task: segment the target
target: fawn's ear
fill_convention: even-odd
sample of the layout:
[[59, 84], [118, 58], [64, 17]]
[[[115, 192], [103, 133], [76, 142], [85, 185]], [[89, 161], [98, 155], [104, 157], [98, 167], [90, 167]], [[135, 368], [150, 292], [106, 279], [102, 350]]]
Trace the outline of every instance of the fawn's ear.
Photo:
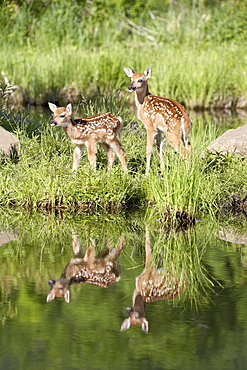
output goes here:
[[119, 239], [118, 246], [117, 245], [118, 251], [119, 252], [121, 253], [123, 251], [125, 244], [125, 240], [123, 235], [121, 235]]
[[75, 233], [73, 233], [72, 236], [72, 245], [75, 258], [76, 257], [83, 257], [83, 252], [80, 244], [80, 240], [79, 239]]
[[148, 327], [148, 322], [145, 318], [141, 326], [142, 330], [145, 334], [148, 334], [149, 326]]
[[55, 104], [48, 102], [49, 107], [52, 112], [54, 113], [57, 108], [57, 106]]
[[92, 264], [95, 259], [95, 249], [91, 244], [87, 249], [84, 257], [84, 261], [90, 264], [91, 262]]
[[72, 106], [70, 102], [66, 107], [66, 109], [70, 116], [72, 115]]
[[125, 331], [129, 329], [131, 325], [130, 320], [129, 318], [128, 318], [124, 320], [121, 326], [120, 330], [121, 332]]
[[133, 78], [133, 76], [136, 72], [133, 70], [127, 67], [123, 67], [124, 71], [127, 76], [131, 78], [132, 76]]
[[52, 290], [47, 296], [47, 297], [46, 301], [49, 302], [53, 300], [54, 300], [55, 296]]
[[71, 302], [70, 301], [70, 292], [68, 289], [64, 295], [64, 298], [67, 303]]
[[145, 75], [147, 79], [150, 78], [151, 74], [151, 68], [147, 68], [144, 72], [144, 76]]

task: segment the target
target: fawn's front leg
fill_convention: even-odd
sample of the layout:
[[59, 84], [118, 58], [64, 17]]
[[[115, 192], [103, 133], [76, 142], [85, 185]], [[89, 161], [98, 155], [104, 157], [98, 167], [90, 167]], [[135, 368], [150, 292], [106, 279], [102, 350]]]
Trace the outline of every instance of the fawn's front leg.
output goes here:
[[154, 138], [156, 134], [155, 129], [154, 131], [153, 127], [147, 127], [147, 136], [146, 153], [146, 174], [147, 176], [150, 169], [150, 163], [152, 151], [153, 146]]
[[84, 146], [85, 145], [76, 145], [76, 147], [74, 151], [73, 158], [73, 166], [72, 170], [73, 172], [77, 172], [78, 167], [81, 156]]

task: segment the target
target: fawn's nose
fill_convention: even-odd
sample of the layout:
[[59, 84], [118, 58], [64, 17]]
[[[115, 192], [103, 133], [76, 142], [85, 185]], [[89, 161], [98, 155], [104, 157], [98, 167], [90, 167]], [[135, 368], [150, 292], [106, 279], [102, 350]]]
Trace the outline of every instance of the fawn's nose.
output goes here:
[[50, 121], [50, 125], [52, 126], [56, 126], [57, 124], [54, 119]]
[[136, 88], [131, 85], [128, 87], [129, 92], [131, 92], [135, 91]]
[[133, 313], [133, 308], [129, 307], [126, 308], [126, 313], [129, 317], [131, 314], [132, 311]]
[[52, 288], [55, 283], [55, 280], [49, 280], [49, 282], [48, 283], [51, 288]]

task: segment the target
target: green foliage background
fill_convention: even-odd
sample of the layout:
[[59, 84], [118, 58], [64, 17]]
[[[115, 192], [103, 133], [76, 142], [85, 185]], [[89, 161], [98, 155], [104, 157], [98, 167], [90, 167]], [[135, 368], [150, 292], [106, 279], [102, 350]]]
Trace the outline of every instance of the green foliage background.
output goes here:
[[25, 102], [33, 104], [46, 104], [50, 100], [63, 102], [72, 98], [67, 91], [73, 84], [74, 102], [80, 101], [83, 95], [88, 100], [97, 93], [106, 93], [120, 89], [126, 92], [127, 80], [121, 68], [125, 65], [137, 70], [151, 67], [153, 71], [151, 90], [158, 94], [172, 97], [190, 107], [198, 106], [203, 107], [218, 106], [230, 98], [234, 107], [240, 94], [246, 97], [247, 85], [246, 80], [247, 66], [245, 48], [246, 42], [247, 2], [230, 0], [226, 1], [158, 1], [154, 0], [146, 1], [113, 0], [109, 1], [60, 1], [2, 1], [0, 8], [0, 40], [1, 44], [0, 59], [0, 67], [7, 75], [11, 83], [20, 86], [23, 92]]

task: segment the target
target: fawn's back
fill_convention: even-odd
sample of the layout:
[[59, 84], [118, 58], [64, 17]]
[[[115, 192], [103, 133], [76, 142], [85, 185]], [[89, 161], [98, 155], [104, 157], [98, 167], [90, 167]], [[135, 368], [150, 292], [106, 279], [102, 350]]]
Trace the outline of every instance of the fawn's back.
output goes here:
[[86, 283], [102, 287], [103, 288], [108, 288], [110, 284], [117, 282], [121, 277], [121, 272], [118, 258], [124, 247], [124, 240], [121, 236], [117, 248], [108, 248], [101, 252], [99, 256], [96, 256], [95, 247], [91, 245], [86, 250], [85, 255], [80, 245], [79, 240], [76, 235], [73, 235], [73, 247], [75, 258], [72, 258], [63, 271], [60, 278], [56, 280], [50, 280], [49, 284], [52, 288], [47, 297], [48, 302], [54, 299], [55, 297], [60, 298], [64, 298], [66, 302], [69, 302], [70, 296], [70, 285], [75, 283], [79, 284]]
[[125, 151], [117, 136], [120, 135], [123, 123], [121, 117], [113, 115], [110, 113], [101, 113], [91, 117], [74, 119], [72, 116], [72, 106], [70, 103], [65, 107], [57, 107], [54, 103], [49, 103], [49, 106], [54, 115], [52, 121], [50, 122], [52, 126], [61, 126], [72, 143], [76, 145], [73, 156], [73, 171], [77, 171], [79, 163], [84, 146], [86, 146], [88, 154], [88, 158], [92, 168], [96, 170], [96, 158], [97, 144], [101, 144], [107, 155], [107, 168], [109, 169], [113, 166], [115, 154], [116, 153], [122, 165], [123, 170], [127, 173], [127, 164]]
[[54, 114], [53, 120], [51, 121], [51, 125], [56, 126], [62, 126], [65, 132], [74, 144], [85, 144], [85, 142], [93, 140], [97, 142], [110, 142], [115, 139], [116, 135], [120, 134], [122, 127], [122, 121], [121, 117], [116, 116], [109, 113], [102, 113], [86, 118], [81, 118], [73, 119], [67, 107], [59, 107], [55, 109]]

